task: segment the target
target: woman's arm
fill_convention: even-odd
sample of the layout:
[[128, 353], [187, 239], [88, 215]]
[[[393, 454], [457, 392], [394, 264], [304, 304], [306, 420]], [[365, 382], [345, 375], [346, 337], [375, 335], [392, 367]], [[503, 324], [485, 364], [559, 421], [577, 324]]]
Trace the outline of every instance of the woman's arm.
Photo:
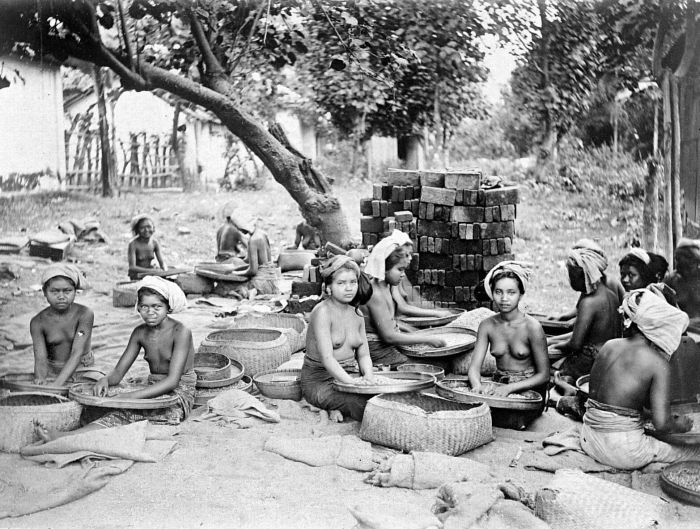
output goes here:
[[359, 329], [360, 335], [363, 339], [362, 343], [357, 351], [357, 359], [363, 378], [369, 381], [374, 381], [374, 376], [373, 367], [366, 336], [364, 318], [359, 317]]
[[160, 266], [162, 270], [167, 270], [167, 268], [164, 262], [161, 251], [161, 247], [157, 239], [153, 239], [154, 254], [155, 254], [156, 259]]
[[147, 273], [152, 272], [153, 269], [139, 266], [136, 265], [136, 244], [134, 239], [128, 244], [128, 269], [129, 273]]
[[498, 388], [493, 393], [498, 396], [506, 396], [512, 393], [518, 393], [522, 391], [535, 388], [547, 383], [550, 376], [550, 369], [546, 338], [542, 327], [535, 319], [527, 322], [528, 342], [535, 366], [535, 374], [525, 380], [508, 384]]
[[[332, 377], [344, 383], [355, 383], [355, 380], [341, 367], [339, 363], [333, 355], [333, 349], [331, 333], [331, 319], [325, 307], [320, 307], [320, 309], [312, 313], [309, 332], [313, 332], [322, 364]], [[353, 323], [346, 321], [337, 323], [349, 327]], [[372, 372], [371, 364], [368, 372]]]
[[94, 314], [91, 309], [84, 307], [81, 312], [75, 334], [73, 338], [70, 357], [59, 374], [55, 381], [55, 385], [63, 385], [73, 374], [80, 364], [81, 357], [90, 350], [91, 342], [91, 336], [94, 320]]
[[427, 344], [437, 348], [445, 345], [445, 341], [434, 335], [421, 335], [414, 333], [401, 333], [396, 328], [396, 323], [387, 309], [386, 305], [380, 297], [379, 290], [375, 288], [374, 292], [366, 306], [375, 329], [381, 340], [386, 343], [393, 345], [402, 345]]
[[34, 370], [34, 383], [41, 384], [45, 383], [48, 375], [48, 351], [41, 321], [41, 313], [32, 318], [30, 325], [30, 332], [33, 344], [34, 357], [35, 361]]
[[479, 391], [481, 387], [481, 370], [489, 345], [489, 329], [492, 325], [488, 318], [479, 324], [475, 346], [473, 350], [468, 372], [468, 376], [470, 385], [474, 391]]
[[253, 277], [257, 274], [259, 265], [258, 253], [262, 242], [256, 239], [254, 240], [251, 238], [248, 245], [248, 266], [239, 270], [235, 270], [237, 274], [244, 275], [249, 277]]
[[560, 343], [554, 346], [559, 350], [575, 353], [582, 351], [586, 338], [594, 321], [595, 315], [595, 309], [594, 305], [589, 297], [583, 297], [580, 302], [578, 308], [578, 314], [569, 340]]
[[652, 367], [653, 376], [650, 391], [650, 403], [652, 415], [652, 420], [655, 430], [660, 432], [677, 433], [683, 433], [689, 431], [693, 425], [693, 421], [688, 417], [684, 415], [678, 416], [673, 416], [670, 409], [670, 367], [666, 361], [659, 359], [655, 359], [655, 366]]
[[102, 378], [96, 383], [93, 391], [96, 396], [107, 396], [108, 387], [119, 384], [137, 357], [141, 349], [141, 342], [140, 338], [141, 330], [138, 326], [132, 333], [125, 350], [116, 365], [108, 375]]

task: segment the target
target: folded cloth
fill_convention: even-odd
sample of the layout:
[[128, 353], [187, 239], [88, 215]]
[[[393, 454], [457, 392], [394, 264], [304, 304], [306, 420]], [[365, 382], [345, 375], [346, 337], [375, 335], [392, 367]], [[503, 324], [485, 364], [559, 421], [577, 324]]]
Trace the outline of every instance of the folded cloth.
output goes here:
[[119, 427], [95, 430], [64, 436], [45, 443], [32, 444], [21, 448], [20, 453], [24, 458], [39, 462], [51, 463], [55, 466], [61, 467], [71, 462], [85, 458], [96, 459], [123, 459], [142, 462], [156, 462], [170, 452], [175, 445], [176, 441], [147, 441], [147, 421], [143, 421]]
[[385, 261], [395, 249], [407, 243], [411, 242], [407, 235], [395, 229], [390, 236], [386, 237], [377, 243], [373, 248], [368, 258], [364, 271], [369, 275], [380, 280], [385, 280]]
[[55, 263], [48, 266], [43, 272], [41, 278], [41, 283], [44, 287], [48, 281], [56, 277], [65, 277], [71, 280], [74, 284], [76, 289], [83, 289], [87, 288], [87, 282], [83, 274], [75, 265], [63, 263]]
[[[146, 288], [152, 289], [162, 295], [168, 302], [170, 313], [175, 313], [184, 311], [187, 307], [187, 300], [186, 296], [180, 287], [176, 284], [161, 277], [147, 275], [141, 279], [137, 286], [137, 289]], [[138, 301], [135, 309], [138, 309]]]
[[491, 283], [495, 275], [505, 272], [511, 272], [518, 277], [522, 285], [524, 291], [528, 290], [532, 264], [527, 262], [508, 260], [510, 261], [504, 261], [498, 264], [488, 272], [484, 280], [484, 288], [489, 298], [493, 299], [492, 287]]
[[607, 268], [608, 262], [604, 254], [597, 250], [586, 247], [580, 248], [573, 248], [569, 251], [567, 264], [581, 268], [584, 274], [585, 284], [585, 289], [587, 294], [591, 293], [597, 284], [601, 281], [603, 272]]
[[488, 466], [467, 458], [447, 456], [443, 454], [428, 452], [413, 452], [409, 454], [398, 454], [389, 457], [367, 476], [364, 482], [383, 487], [401, 487], [415, 490], [437, 488], [446, 482], [452, 482], [468, 480], [484, 481], [492, 477]]
[[278, 436], [272, 436], [265, 442], [264, 450], [275, 453], [288, 459], [304, 463], [311, 466], [324, 466], [337, 465], [351, 470], [370, 471], [376, 467], [376, 458], [369, 442], [364, 441], [353, 435], [341, 436], [336, 435], [316, 438], [290, 438]]
[[218, 419], [223, 419], [231, 422], [252, 417], [275, 423], [280, 422], [280, 417], [278, 413], [267, 408], [255, 397], [244, 391], [237, 389], [230, 389], [219, 394], [208, 402], [206, 412], [195, 420]]
[[443, 523], [443, 529], [450, 529], [475, 528], [481, 525], [475, 525], [489, 510], [497, 501], [503, 499], [504, 495], [495, 483], [485, 487], [483, 483], [469, 481], [465, 482], [447, 483], [440, 487], [433, 511]]
[[688, 328], [689, 318], [687, 314], [679, 309], [668, 304], [663, 294], [659, 294], [655, 291], [643, 289], [638, 289], [630, 292], [624, 299], [620, 310], [624, 314], [627, 327], [630, 323], [635, 323], [644, 336], [660, 349], [669, 359], [679, 346], [682, 333]]
[[14, 455], [0, 455], [0, 468], [2, 468], [2, 484], [0, 498], [0, 518], [23, 516], [63, 505], [79, 499], [100, 489], [108, 483], [111, 477], [122, 473], [133, 465], [133, 461], [122, 460], [92, 461], [81, 466], [75, 465], [59, 469], [51, 468], [18, 458]]
[[403, 502], [402, 503], [364, 504], [348, 508], [357, 521], [356, 529], [434, 529], [441, 526], [439, 519], [419, 506], [411, 503]]
[[488, 512], [486, 517], [479, 521], [479, 529], [550, 529], [550, 525], [540, 519], [527, 507], [518, 501], [502, 499], [495, 502]]

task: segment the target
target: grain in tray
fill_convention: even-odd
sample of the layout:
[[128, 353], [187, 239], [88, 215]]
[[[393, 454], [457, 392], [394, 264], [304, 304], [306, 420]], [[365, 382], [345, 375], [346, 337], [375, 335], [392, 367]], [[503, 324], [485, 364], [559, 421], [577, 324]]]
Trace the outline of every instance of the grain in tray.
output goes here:
[[697, 468], [680, 468], [668, 472], [667, 477], [669, 480], [675, 484], [690, 490], [700, 493], [700, 473]]
[[[436, 334], [446, 342], [445, 348], [449, 348], [458, 345], [464, 344], [467, 335], [460, 333], [451, 333], [448, 332], [444, 333]], [[406, 348], [418, 352], [432, 350], [436, 348], [427, 344], [415, 344], [411, 345], [403, 346]]]

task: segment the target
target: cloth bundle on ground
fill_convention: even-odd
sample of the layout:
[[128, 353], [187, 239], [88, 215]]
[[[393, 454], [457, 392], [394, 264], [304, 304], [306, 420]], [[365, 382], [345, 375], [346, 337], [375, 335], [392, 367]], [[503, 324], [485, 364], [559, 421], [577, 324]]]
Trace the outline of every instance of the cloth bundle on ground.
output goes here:
[[394, 230], [390, 236], [386, 237], [377, 243], [373, 248], [367, 260], [364, 272], [369, 275], [380, 280], [385, 280], [386, 269], [385, 268], [385, 261], [395, 249], [403, 245], [412, 242], [406, 233]]
[[21, 449], [20, 453], [24, 458], [37, 462], [49, 463], [58, 467], [62, 467], [72, 462], [87, 458], [92, 459], [122, 459], [140, 462], [155, 462], [164, 458], [174, 447], [176, 442], [171, 440], [155, 439], [149, 439], [149, 427], [146, 420], [118, 427], [88, 431], [83, 433], [61, 437], [45, 443], [28, 445]]
[[585, 282], [585, 289], [587, 294], [591, 293], [596, 285], [601, 281], [603, 272], [607, 268], [608, 264], [607, 259], [601, 248], [595, 242], [584, 239], [580, 241], [569, 251], [567, 263], [575, 266], [581, 268], [584, 274]]
[[352, 470], [365, 471], [372, 471], [377, 465], [377, 459], [369, 443], [362, 440], [353, 435], [340, 436], [335, 435], [315, 438], [291, 438], [279, 436], [272, 436], [265, 442], [264, 450], [275, 453], [288, 459], [304, 463], [313, 467], [336, 465]]
[[391, 456], [380, 463], [378, 467], [365, 478], [365, 482], [378, 486], [387, 487], [401, 487], [415, 490], [437, 488], [446, 482], [461, 481], [465, 479], [480, 481], [487, 480], [492, 476], [488, 466], [467, 458], [456, 457], [430, 452], [413, 452], [409, 454], [399, 454]]
[[86, 242], [106, 242], [107, 240], [105, 235], [100, 230], [100, 224], [98, 220], [92, 217], [89, 217], [79, 221], [72, 219], [62, 222], [57, 226], [60, 230], [68, 235], [71, 239]]
[[255, 424], [255, 419], [260, 419], [264, 421], [276, 423], [280, 422], [280, 417], [278, 413], [267, 408], [258, 399], [246, 392], [238, 389], [231, 389], [221, 393], [212, 399], [207, 403], [206, 412], [193, 420], [197, 421], [206, 420], [221, 420], [228, 423], [233, 423], [242, 428], [246, 428]]
[[442, 525], [439, 519], [432, 514], [426, 509], [412, 503], [403, 503], [399, 504], [391, 503], [374, 503], [367, 505], [359, 505], [348, 508], [358, 522], [354, 529], [437, 529]]
[[43, 245], [51, 245], [63, 243], [70, 241], [70, 235], [57, 228], [47, 229], [30, 236], [30, 241], [33, 243]]
[[545, 487], [538, 491], [535, 500], [535, 513], [556, 529], [610, 529], [622, 527], [629, 529], [650, 529], [658, 526], [673, 515], [673, 511], [664, 499], [636, 491], [627, 487], [585, 474], [579, 470], [565, 469], [557, 471], [551, 482]]
[[78, 290], [85, 289], [89, 287], [86, 279], [84, 275], [75, 265], [63, 263], [53, 263], [44, 269], [41, 276], [41, 283], [43, 287], [48, 281], [56, 277], [66, 277], [72, 281]]
[[[163, 296], [168, 302], [171, 313], [176, 313], [184, 311], [187, 307], [187, 300], [186, 296], [180, 287], [173, 282], [160, 277], [147, 275], [141, 279], [137, 286], [137, 290], [143, 288], [148, 288], [157, 292]], [[135, 309], [138, 310], [138, 301]]]
[[508, 261], [504, 261], [498, 264], [488, 272], [484, 280], [484, 288], [489, 298], [493, 300], [493, 294], [491, 284], [493, 277], [500, 273], [506, 272], [510, 272], [516, 275], [519, 279], [525, 293], [528, 289], [532, 267], [532, 263], [510, 260]]

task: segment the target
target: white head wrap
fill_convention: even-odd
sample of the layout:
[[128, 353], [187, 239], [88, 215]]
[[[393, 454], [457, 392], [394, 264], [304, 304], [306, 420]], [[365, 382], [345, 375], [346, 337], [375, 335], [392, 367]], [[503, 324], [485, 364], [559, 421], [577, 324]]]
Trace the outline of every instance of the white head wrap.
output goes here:
[[641, 261], [647, 266], [651, 263], [651, 259], [648, 253], [644, 250], [640, 248], [632, 248], [627, 254], [635, 257]]
[[[608, 264], [607, 259], [600, 249], [593, 249], [590, 247], [581, 246], [572, 248], [569, 252], [567, 264], [571, 264], [582, 269], [585, 277], [585, 288], [587, 295], [595, 289], [595, 285], [600, 282], [602, 276], [602, 272], [606, 269]], [[584, 241], [579, 241], [577, 245]]]
[[626, 319], [636, 324], [642, 334], [670, 358], [679, 346], [682, 334], [686, 329], [689, 323], [689, 318], [686, 313], [668, 304], [663, 296], [659, 296], [655, 291], [644, 289], [638, 289], [630, 292], [624, 299], [621, 307], [621, 311]]
[[411, 241], [407, 234], [394, 229], [392, 234], [378, 242], [373, 248], [368, 258], [364, 271], [369, 275], [381, 280], [385, 280], [386, 271], [385, 268], [385, 261], [395, 249]]
[[[187, 300], [186, 296], [180, 287], [173, 282], [156, 276], [145, 276], [138, 284], [136, 289], [147, 288], [151, 289], [162, 295], [168, 302], [171, 314], [183, 311], [187, 308]], [[138, 301], [136, 307], [138, 311]]]
[[527, 291], [531, 274], [531, 270], [532, 264], [527, 262], [517, 261], [503, 261], [490, 270], [487, 274], [484, 280], [484, 288], [490, 299], [493, 299], [493, 295], [491, 286], [491, 282], [494, 275], [499, 272], [508, 271], [514, 273], [520, 280], [523, 286], [523, 290]]
[[42, 287], [45, 286], [48, 281], [56, 277], [65, 277], [71, 280], [74, 284], [76, 289], [85, 289], [89, 287], [86, 278], [82, 273], [75, 265], [63, 263], [56, 263], [48, 266], [43, 272], [41, 278]]

